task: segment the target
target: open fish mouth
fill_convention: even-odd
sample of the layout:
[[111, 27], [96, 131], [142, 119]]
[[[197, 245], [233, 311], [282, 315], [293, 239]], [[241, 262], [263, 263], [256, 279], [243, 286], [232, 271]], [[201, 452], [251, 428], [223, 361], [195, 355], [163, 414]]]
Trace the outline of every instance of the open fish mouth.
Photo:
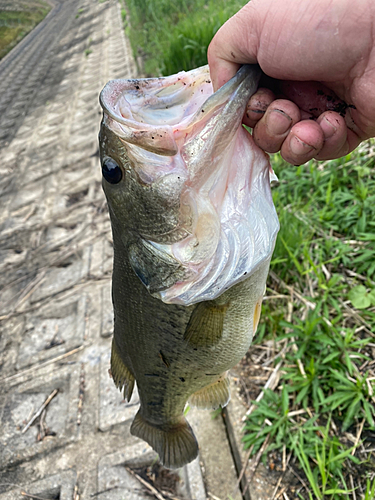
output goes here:
[[137, 80], [113, 80], [104, 87], [99, 99], [104, 111], [100, 140], [102, 165], [113, 160], [121, 169], [121, 180], [117, 183], [102, 181], [113, 218], [122, 221], [126, 228], [120, 236], [127, 249], [132, 268], [152, 294], [165, 302], [187, 305], [216, 298], [230, 287], [252, 275], [260, 265], [271, 260], [279, 225], [270, 190], [270, 178], [274, 175], [267, 155], [255, 145], [251, 136], [241, 125], [242, 117], [249, 99], [256, 90], [260, 76], [260, 68], [248, 65], [242, 67], [230, 81], [214, 94], [207, 66], [168, 77]]

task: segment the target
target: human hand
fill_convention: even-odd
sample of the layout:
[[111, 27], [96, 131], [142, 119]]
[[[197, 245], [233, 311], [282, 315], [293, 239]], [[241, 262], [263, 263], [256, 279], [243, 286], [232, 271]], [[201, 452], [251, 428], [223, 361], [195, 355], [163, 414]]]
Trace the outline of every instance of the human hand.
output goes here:
[[255, 142], [264, 150], [272, 153], [280, 150], [284, 159], [295, 166], [314, 158], [320, 160], [333, 159], [347, 154], [358, 146], [360, 142], [375, 135], [375, 2], [371, 0], [317, 0], [310, 2], [303, 0], [252, 0], [221, 27], [210, 44], [208, 51], [208, 59], [214, 90], [220, 87], [233, 76], [242, 64], [258, 63], [269, 79], [249, 101], [243, 122], [252, 127]]

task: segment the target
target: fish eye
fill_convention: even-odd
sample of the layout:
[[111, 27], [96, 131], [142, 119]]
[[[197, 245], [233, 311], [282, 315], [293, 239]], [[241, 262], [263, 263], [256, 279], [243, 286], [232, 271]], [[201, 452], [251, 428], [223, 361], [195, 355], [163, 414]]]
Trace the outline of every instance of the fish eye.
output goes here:
[[121, 181], [122, 177], [123, 176], [122, 171], [118, 164], [111, 158], [107, 158], [103, 160], [102, 169], [102, 174], [105, 179], [108, 183], [115, 184], [119, 183]]

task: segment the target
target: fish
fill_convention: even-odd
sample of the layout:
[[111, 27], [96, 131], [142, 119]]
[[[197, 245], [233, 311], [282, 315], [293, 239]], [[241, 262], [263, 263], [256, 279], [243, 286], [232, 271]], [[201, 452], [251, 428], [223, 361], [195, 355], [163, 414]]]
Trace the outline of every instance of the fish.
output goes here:
[[131, 433], [145, 441], [157, 452], [163, 465], [168, 468], [179, 468], [195, 459], [200, 451], [195, 435], [184, 414], [186, 404], [205, 409], [224, 407], [230, 399], [228, 372], [247, 352], [258, 325], [269, 266], [279, 227], [278, 217], [272, 200], [270, 184], [275, 177], [267, 154], [255, 145], [251, 135], [241, 124], [247, 102], [257, 89], [261, 71], [257, 65], [244, 65], [231, 80], [214, 93], [207, 66], [166, 77], [109, 81], [100, 94], [103, 116], [99, 136], [102, 184], [107, 201], [112, 229], [114, 252], [112, 286], [114, 321], [110, 371], [114, 382], [129, 402], [136, 382], [141, 405], [131, 425]]

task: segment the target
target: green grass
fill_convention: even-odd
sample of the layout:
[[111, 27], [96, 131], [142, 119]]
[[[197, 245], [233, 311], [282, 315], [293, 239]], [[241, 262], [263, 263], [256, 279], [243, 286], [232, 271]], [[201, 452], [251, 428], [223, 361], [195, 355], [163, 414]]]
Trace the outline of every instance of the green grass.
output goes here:
[[[373, 359], [375, 328], [375, 248], [374, 244], [375, 210], [375, 166], [374, 155], [375, 141], [369, 141], [345, 158], [320, 164], [314, 161], [296, 168], [286, 164], [278, 154], [271, 159], [281, 184], [273, 192], [275, 205], [279, 214], [281, 228], [271, 264], [271, 271], [260, 324], [253, 348], [253, 356], [271, 342], [276, 353], [273, 366], [281, 361], [279, 384], [272, 390], [265, 390], [262, 400], [255, 404], [246, 422], [244, 441], [246, 447], [253, 447], [252, 453], [256, 453], [269, 435], [266, 454], [273, 450], [290, 453], [304, 473], [309, 486], [299, 493], [301, 498], [342, 500], [350, 497], [353, 486], [358, 498], [372, 494], [375, 463], [372, 452], [366, 452], [366, 440], [375, 435], [375, 365]], [[354, 443], [348, 436], [358, 436]], [[287, 319], [288, 306], [292, 312]]]
[[168, 0], [130, 0], [126, 1], [129, 11], [131, 28], [128, 32], [135, 57], [142, 56], [144, 64], [144, 73], [148, 76], [168, 75], [183, 70], [187, 70], [207, 64], [207, 47], [213, 36], [223, 23], [247, 2], [242, 0], [209, 0], [176, 0], [172, 2]]
[[28, 7], [24, 7], [25, 10], [19, 11], [12, 11], [8, 10], [4, 11], [0, 11], [0, 59], [4, 57], [14, 46], [38, 24], [47, 14], [51, 8], [51, 6], [42, 0], [38, 1], [34, 0]]
[[[281, 227], [274, 254], [260, 323], [252, 348], [242, 366], [248, 375], [242, 381], [244, 395], [251, 399], [259, 395], [257, 402], [253, 401], [244, 428], [244, 444], [254, 456], [263, 448], [263, 458], [289, 456], [289, 464], [302, 480], [296, 493], [287, 488], [288, 498], [343, 500], [348, 498], [369, 500], [375, 498], [375, 463], [371, 444], [375, 436], [375, 360], [375, 186], [375, 141], [369, 141], [344, 158], [322, 163], [312, 161], [303, 166], [293, 167], [285, 163], [279, 155], [273, 155], [271, 161], [280, 181], [279, 186], [273, 189], [274, 202], [279, 215]], [[207, 47], [212, 37], [222, 23], [245, 3], [240, 1], [168, 0], [127, 0], [128, 12], [122, 14], [125, 28], [130, 38], [135, 56], [142, 56], [144, 60], [144, 73], [148, 76], [171, 74], [205, 64]], [[278, 378], [272, 388], [263, 391], [264, 382], [278, 366]], [[251, 377], [264, 380], [255, 384]]]

